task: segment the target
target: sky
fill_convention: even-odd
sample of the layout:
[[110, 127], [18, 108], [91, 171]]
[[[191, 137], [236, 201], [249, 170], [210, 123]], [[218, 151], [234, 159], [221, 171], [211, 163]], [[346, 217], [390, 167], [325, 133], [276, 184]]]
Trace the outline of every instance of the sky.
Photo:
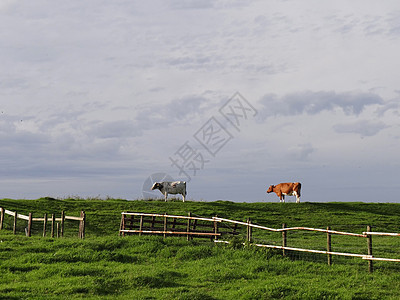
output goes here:
[[[153, 182], [163, 180], [187, 180], [188, 201], [279, 202], [277, 195], [265, 193], [269, 185], [297, 181], [302, 183], [302, 202], [352, 201], [379, 202], [399, 202], [400, 178], [400, 85], [400, 2], [363, 0], [318, 1], [270, 0], [266, 1], [222, 0], [97, 1], [1, 0], [0, 11], [0, 198], [31, 199], [42, 197], [122, 198], [132, 200], [163, 195], [149, 191]], [[287, 197], [287, 202], [295, 202], [295, 197]]]

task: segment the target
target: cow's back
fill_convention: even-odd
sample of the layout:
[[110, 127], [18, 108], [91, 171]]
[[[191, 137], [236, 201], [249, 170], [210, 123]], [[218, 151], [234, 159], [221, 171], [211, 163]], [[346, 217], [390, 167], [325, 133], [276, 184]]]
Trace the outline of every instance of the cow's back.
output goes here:
[[176, 182], [172, 182], [169, 184], [173, 187], [178, 188], [182, 188], [186, 187], [186, 182], [184, 181], [174, 181]]
[[286, 194], [291, 192], [292, 190], [293, 192], [293, 183], [278, 183], [280, 184], [276, 185], [276, 189], [280, 192]]
[[287, 183], [281, 183], [276, 186], [280, 192], [290, 194], [288, 193], [297, 192], [299, 195], [300, 193], [301, 187], [301, 183], [299, 182], [291, 182]]
[[185, 192], [186, 190], [186, 182], [184, 181], [176, 181], [172, 182], [166, 182], [167, 186], [166, 184], [169, 193], [178, 193]]

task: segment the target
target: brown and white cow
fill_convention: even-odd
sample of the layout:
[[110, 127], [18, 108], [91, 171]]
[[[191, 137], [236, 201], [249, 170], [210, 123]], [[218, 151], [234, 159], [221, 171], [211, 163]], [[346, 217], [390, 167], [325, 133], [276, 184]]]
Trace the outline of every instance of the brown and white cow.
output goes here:
[[267, 193], [275, 192], [280, 199], [280, 202], [285, 202], [285, 196], [296, 196], [296, 203], [300, 203], [301, 189], [301, 183], [299, 182], [295, 182], [293, 183], [281, 183], [277, 185], [272, 185], [268, 188]]

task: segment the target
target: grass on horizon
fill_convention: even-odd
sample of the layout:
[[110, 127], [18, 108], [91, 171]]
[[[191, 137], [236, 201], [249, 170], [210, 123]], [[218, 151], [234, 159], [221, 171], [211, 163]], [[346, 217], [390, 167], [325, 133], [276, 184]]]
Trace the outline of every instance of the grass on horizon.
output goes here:
[[[367, 273], [367, 262], [359, 259], [333, 258], [334, 266], [327, 266], [325, 255], [293, 254], [285, 258], [277, 251], [253, 247], [247, 244], [243, 247], [239, 238], [230, 245], [217, 245], [205, 239], [197, 239], [187, 242], [186, 238], [151, 236], [136, 236], [118, 237], [118, 230], [122, 211], [151, 212], [185, 215], [189, 212], [203, 217], [218, 216], [244, 221], [250, 217], [253, 223], [276, 228], [280, 228], [284, 222], [289, 226], [302, 226], [318, 228], [332, 227], [332, 229], [359, 232], [365, 231], [366, 225], [372, 225], [375, 231], [399, 232], [400, 204], [352, 203], [237, 203], [225, 201], [210, 202], [150, 201], [129, 201], [118, 199], [61, 199], [44, 198], [36, 200], [20, 200], [6, 199], [0, 200], [0, 206], [26, 214], [30, 212], [41, 216], [45, 213], [60, 213], [62, 209], [69, 215], [79, 215], [80, 209], [87, 212], [87, 238], [83, 240], [77, 239], [77, 223], [68, 225], [65, 238], [54, 239], [41, 237], [41, 226], [35, 228], [32, 238], [24, 237], [23, 227], [16, 236], [12, 234], [11, 217], [7, 218], [4, 230], [0, 231], [0, 299], [51, 299], [60, 298], [80, 299], [271, 299], [400, 299], [400, 274], [398, 264], [377, 263], [374, 274]], [[299, 243], [313, 248], [326, 246], [326, 235], [316, 238], [312, 233], [299, 233], [289, 232], [288, 237], [288, 246], [295, 246]], [[374, 247], [379, 255], [379, 243], [385, 244], [385, 250], [392, 249], [393, 255], [398, 255], [398, 239], [373, 238]], [[354, 247], [354, 240], [348, 237], [332, 236], [333, 248]], [[276, 239], [280, 243], [280, 237], [255, 235], [260, 239]], [[366, 241], [361, 239], [360, 249], [366, 250]], [[19, 220], [21, 227], [25, 221]]]

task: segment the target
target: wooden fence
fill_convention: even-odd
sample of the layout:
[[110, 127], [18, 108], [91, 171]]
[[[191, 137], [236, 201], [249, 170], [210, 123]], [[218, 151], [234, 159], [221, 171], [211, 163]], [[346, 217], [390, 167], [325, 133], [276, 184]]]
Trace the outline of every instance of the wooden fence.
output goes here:
[[179, 216], [163, 214], [155, 214], [122, 212], [119, 234], [123, 236], [127, 234], [156, 234], [165, 236], [172, 235], [186, 236], [188, 240], [194, 237], [207, 237], [213, 240], [215, 238], [221, 236], [221, 232], [218, 232], [218, 225], [219, 221], [210, 218], [194, 217], [189, 212], [188, 216]]
[[78, 237], [82, 239], [85, 237], [86, 215], [84, 211], [81, 211], [80, 217], [70, 216], [65, 215], [64, 211], [61, 212], [61, 216], [58, 218], [56, 218], [54, 213], [49, 217], [47, 213], [41, 218], [34, 218], [33, 213], [29, 213], [28, 216], [20, 214], [16, 211], [11, 211], [0, 207], [0, 230], [2, 230], [4, 223], [5, 215], [9, 215], [13, 217], [13, 233], [16, 234], [17, 230], [17, 224], [18, 219], [21, 219], [27, 221], [27, 227], [25, 227], [25, 232], [28, 237], [30, 237], [32, 233], [33, 222], [43, 222], [43, 237], [47, 236], [46, 235], [47, 225], [50, 221], [51, 225], [51, 238], [58, 237], [64, 237], [65, 221], [68, 220], [79, 221], [79, 226]]
[[[329, 227], [323, 229], [304, 227], [287, 227], [285, 223], [279, 229], [262, 226], [252, 223], [250, 219], [245, 222], [231, 220], [225, 218], [215, 217], [209, 218], [195, 217], [190, 214], [187, 216], [182, 216], [163, 214], [151, 214], [145, 213], [123, 212], [122, 215], [119, 233], [123, 236], [126, 234], [156, 234], [165, 236], [170, 235], [187, 236], [187, 240], [194, 237], [209, 237], [217, 243], [231, 243], [220, 239], [225, 236], [242, 234], [246, 231], [246, 242], [255, 246], [268, 248], [281, 249], [283, 255], [287, 255], [287, 251], [292, 251], [322, 254], [326, 255], [328, 264], [332, 265], [332, 256], [341, 256], [358, 258], [368, 261], [368, 268], [369, 272], [373, 272], [373, 261], [400, 262], [400, 258], [393, 258], [373, 257], [373, 251], [372, 236], [377, 236], [400, 237], [400, 233], [374, 232], [371, 230], [371, 226], [367, 226], [366, 231], [359, 233], [355, 233], [333, 230]], [[308, 231], [326, 234], [326, 250], [306, 249], [287, 246], [288, 231]], [[345, 252], [338, 252], [332, 251], [332, 236], [335, 235], [349, 236], [366, 240], [364, 254]], [[253, 238], [253, 231], [255, 229], [273, 232], [277, 232], [282, 234], [281, 245], [273, 244], [266, 244], [254, 243]]]

